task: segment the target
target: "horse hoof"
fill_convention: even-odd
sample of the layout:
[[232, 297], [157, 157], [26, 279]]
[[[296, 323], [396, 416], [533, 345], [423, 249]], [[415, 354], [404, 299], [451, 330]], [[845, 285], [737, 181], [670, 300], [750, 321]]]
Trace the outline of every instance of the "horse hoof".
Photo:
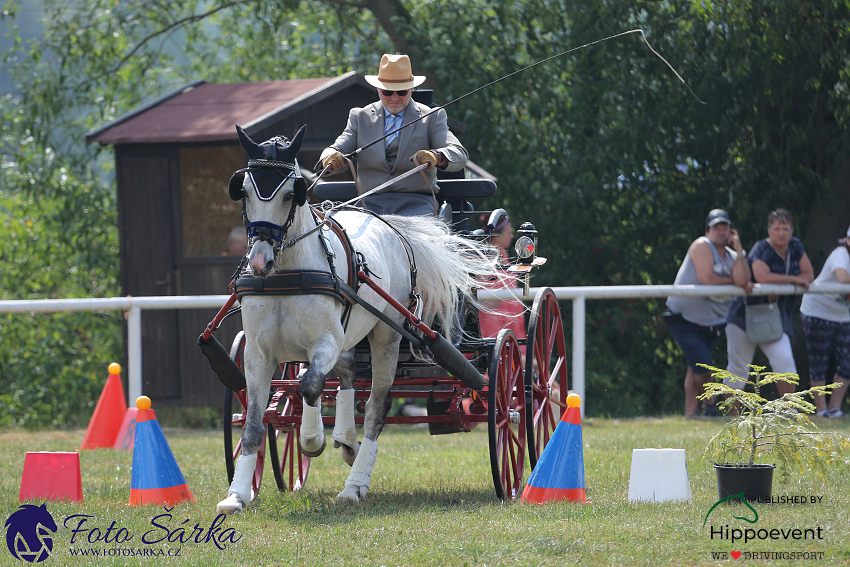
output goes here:
[[[359, 487], [346, 487], [336, 498], [336, 504], [360, 504], [360, 492]], [[365, 496], [365, 493], [362, 495]]]
[[237, 494], [230, 493], [226, 499], [219, 502], [216, 508], [217, 513], [223, 513], [228, 515], [242, 512], [244, 508], [244, 504]]
[[353, 448], [345, 444], [340, 443], [335, 441], [334, 446], [340, 448], [342, 458], [344, 462], [350, 466], [353, 466], [360, 447], [361, 443], [358, 442]]
[[[327, 438], [323, 433], [321, 436], [321, 445], [316, 448], [318, 442], [318, 438], [314, 440], [305, 440], [304, 436], [299, 439], [299, 442], [302, 454], [312, 458], [317, 457], [322, 454], [326, 447], [327, 443]], [[305, 446], [305, 441], [307, 442], [307, 446]]]

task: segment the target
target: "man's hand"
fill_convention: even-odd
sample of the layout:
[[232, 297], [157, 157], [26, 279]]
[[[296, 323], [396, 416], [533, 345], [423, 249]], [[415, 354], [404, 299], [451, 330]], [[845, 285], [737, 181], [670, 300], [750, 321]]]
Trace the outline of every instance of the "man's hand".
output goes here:
[[743, 249], [740, 240], [737, 230], [731, 228], [730, 232], [730, 236], [728, 240], [728, 243], [739, 255]]
[[416, 165], [428, 164], [426, 169], [431, 169], [440, 164], [440, 157], [435, 151], [429, 150], [419, 150], [415, 155], [410, 158]]
[[335, 151], [329, 155], [322, 160], [322, 166], [326, 167], [330, 166], [329, 172], [336, 171], [346, 166], [345, 161], [343, 155], [339, 151]]

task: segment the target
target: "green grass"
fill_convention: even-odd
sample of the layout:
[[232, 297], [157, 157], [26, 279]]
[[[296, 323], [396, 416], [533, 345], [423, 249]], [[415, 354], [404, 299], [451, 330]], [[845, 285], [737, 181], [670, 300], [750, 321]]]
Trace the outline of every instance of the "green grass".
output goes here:
[[[180, 548], [180, 558], [86, 558], [69, 556], [71, 532], [60, 525], [71, 514], [93, 514], [90, 525], [104, 530], [113, 522], [136, 536], [122, 547], [134, 547], [163, 507], [128, 507], [132, 454], [109, 450], [85, 451], [81, 457], [85, 504], [47, 503], [60, 526], [53, 555], [41, 565], [225, 565], [229, 566], [314, 565], [438, 565], [442, 567], [473, 565], [735, 565], [735, 560], [712, 561], [711, 551], [824, 552], [821, 561], [802, 561], [807, 565], [850, 565], [850, 471], [843, 467], [825, 481], [795, 471], [788, 479], [774, 478], [774, 495], [819, 495], [824, 501], [816, 505], [755, 504], [760, 520], [753, 526], [732, 517], [746, 510], [724, 506], [713, 512], [708, 524], [763, 528], [822, 528], [823, 540], [734, 543], [709, 539], [709, 527], [702, 528], [704, 517], [717, 498], [713, 469], [701, 451], [718, 426], [718, 422], [668, 418], [627, 420], [588, 420], [583, 427], [587, 495], [592, 504], [552, 503], [542, 506], [500, 502], [495, 498], [490, 473], [486, 429], [480, 428], [471, 433], [432, 437], [425, 428], [389, 425], [379, 440], [380, 451], [367, 500], [360, 506], [336, 506], [333, 499], [342, 488], [348, 468], [331, 448], [313, 462], [305, 490], [280, 494], [268, 469], [259, 497], [245, 514], [227, 519], [222, 525], [243, 537], [223, 551], [210, 544], [168, 544], [167, 550]], [[209, 525], [215, 517], [214, 507], [227, 491], [220, 432], [165, 429], [166, 437], [198, 503], [175, 506], [170, 526]], [[628, 493], [632, 449], [655, 447], [686, 448], [693, 500], [685, 503], [629, 504]], [[79, 447], [83, 431], [33, 432], [0, 430], [0, 502], [4, 521], [16, 508], [25, 451], [74, 451]], [[744, 561], [740, 562], [775, 565], [798, 565], [800, 560]], [[4, 548], [0, 549], [0, 564], [21, 565]], [[847, 433], [850, 420], [820, 423]]]

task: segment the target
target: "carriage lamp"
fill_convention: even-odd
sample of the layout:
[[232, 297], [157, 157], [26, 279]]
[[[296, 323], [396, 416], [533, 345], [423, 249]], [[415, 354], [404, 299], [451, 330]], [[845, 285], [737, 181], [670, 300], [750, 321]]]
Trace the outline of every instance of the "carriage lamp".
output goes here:
[[536, 258], [537, 238], [537, 232], [533, 224], [526, 222], [521, 225], [517, 231], [519, 237], [515, 244], [515, 249], [519, 263], [526, 264], [532, 264]]

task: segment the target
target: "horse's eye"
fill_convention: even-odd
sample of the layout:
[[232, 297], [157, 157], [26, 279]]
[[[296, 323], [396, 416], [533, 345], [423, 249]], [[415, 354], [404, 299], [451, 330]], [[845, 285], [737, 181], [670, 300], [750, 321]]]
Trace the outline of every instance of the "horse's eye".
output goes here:
[[284, 202], [287, 202], [293, 199], [294, 193], [290, 192], [290, 193], [285, 194], [284, 198]]

